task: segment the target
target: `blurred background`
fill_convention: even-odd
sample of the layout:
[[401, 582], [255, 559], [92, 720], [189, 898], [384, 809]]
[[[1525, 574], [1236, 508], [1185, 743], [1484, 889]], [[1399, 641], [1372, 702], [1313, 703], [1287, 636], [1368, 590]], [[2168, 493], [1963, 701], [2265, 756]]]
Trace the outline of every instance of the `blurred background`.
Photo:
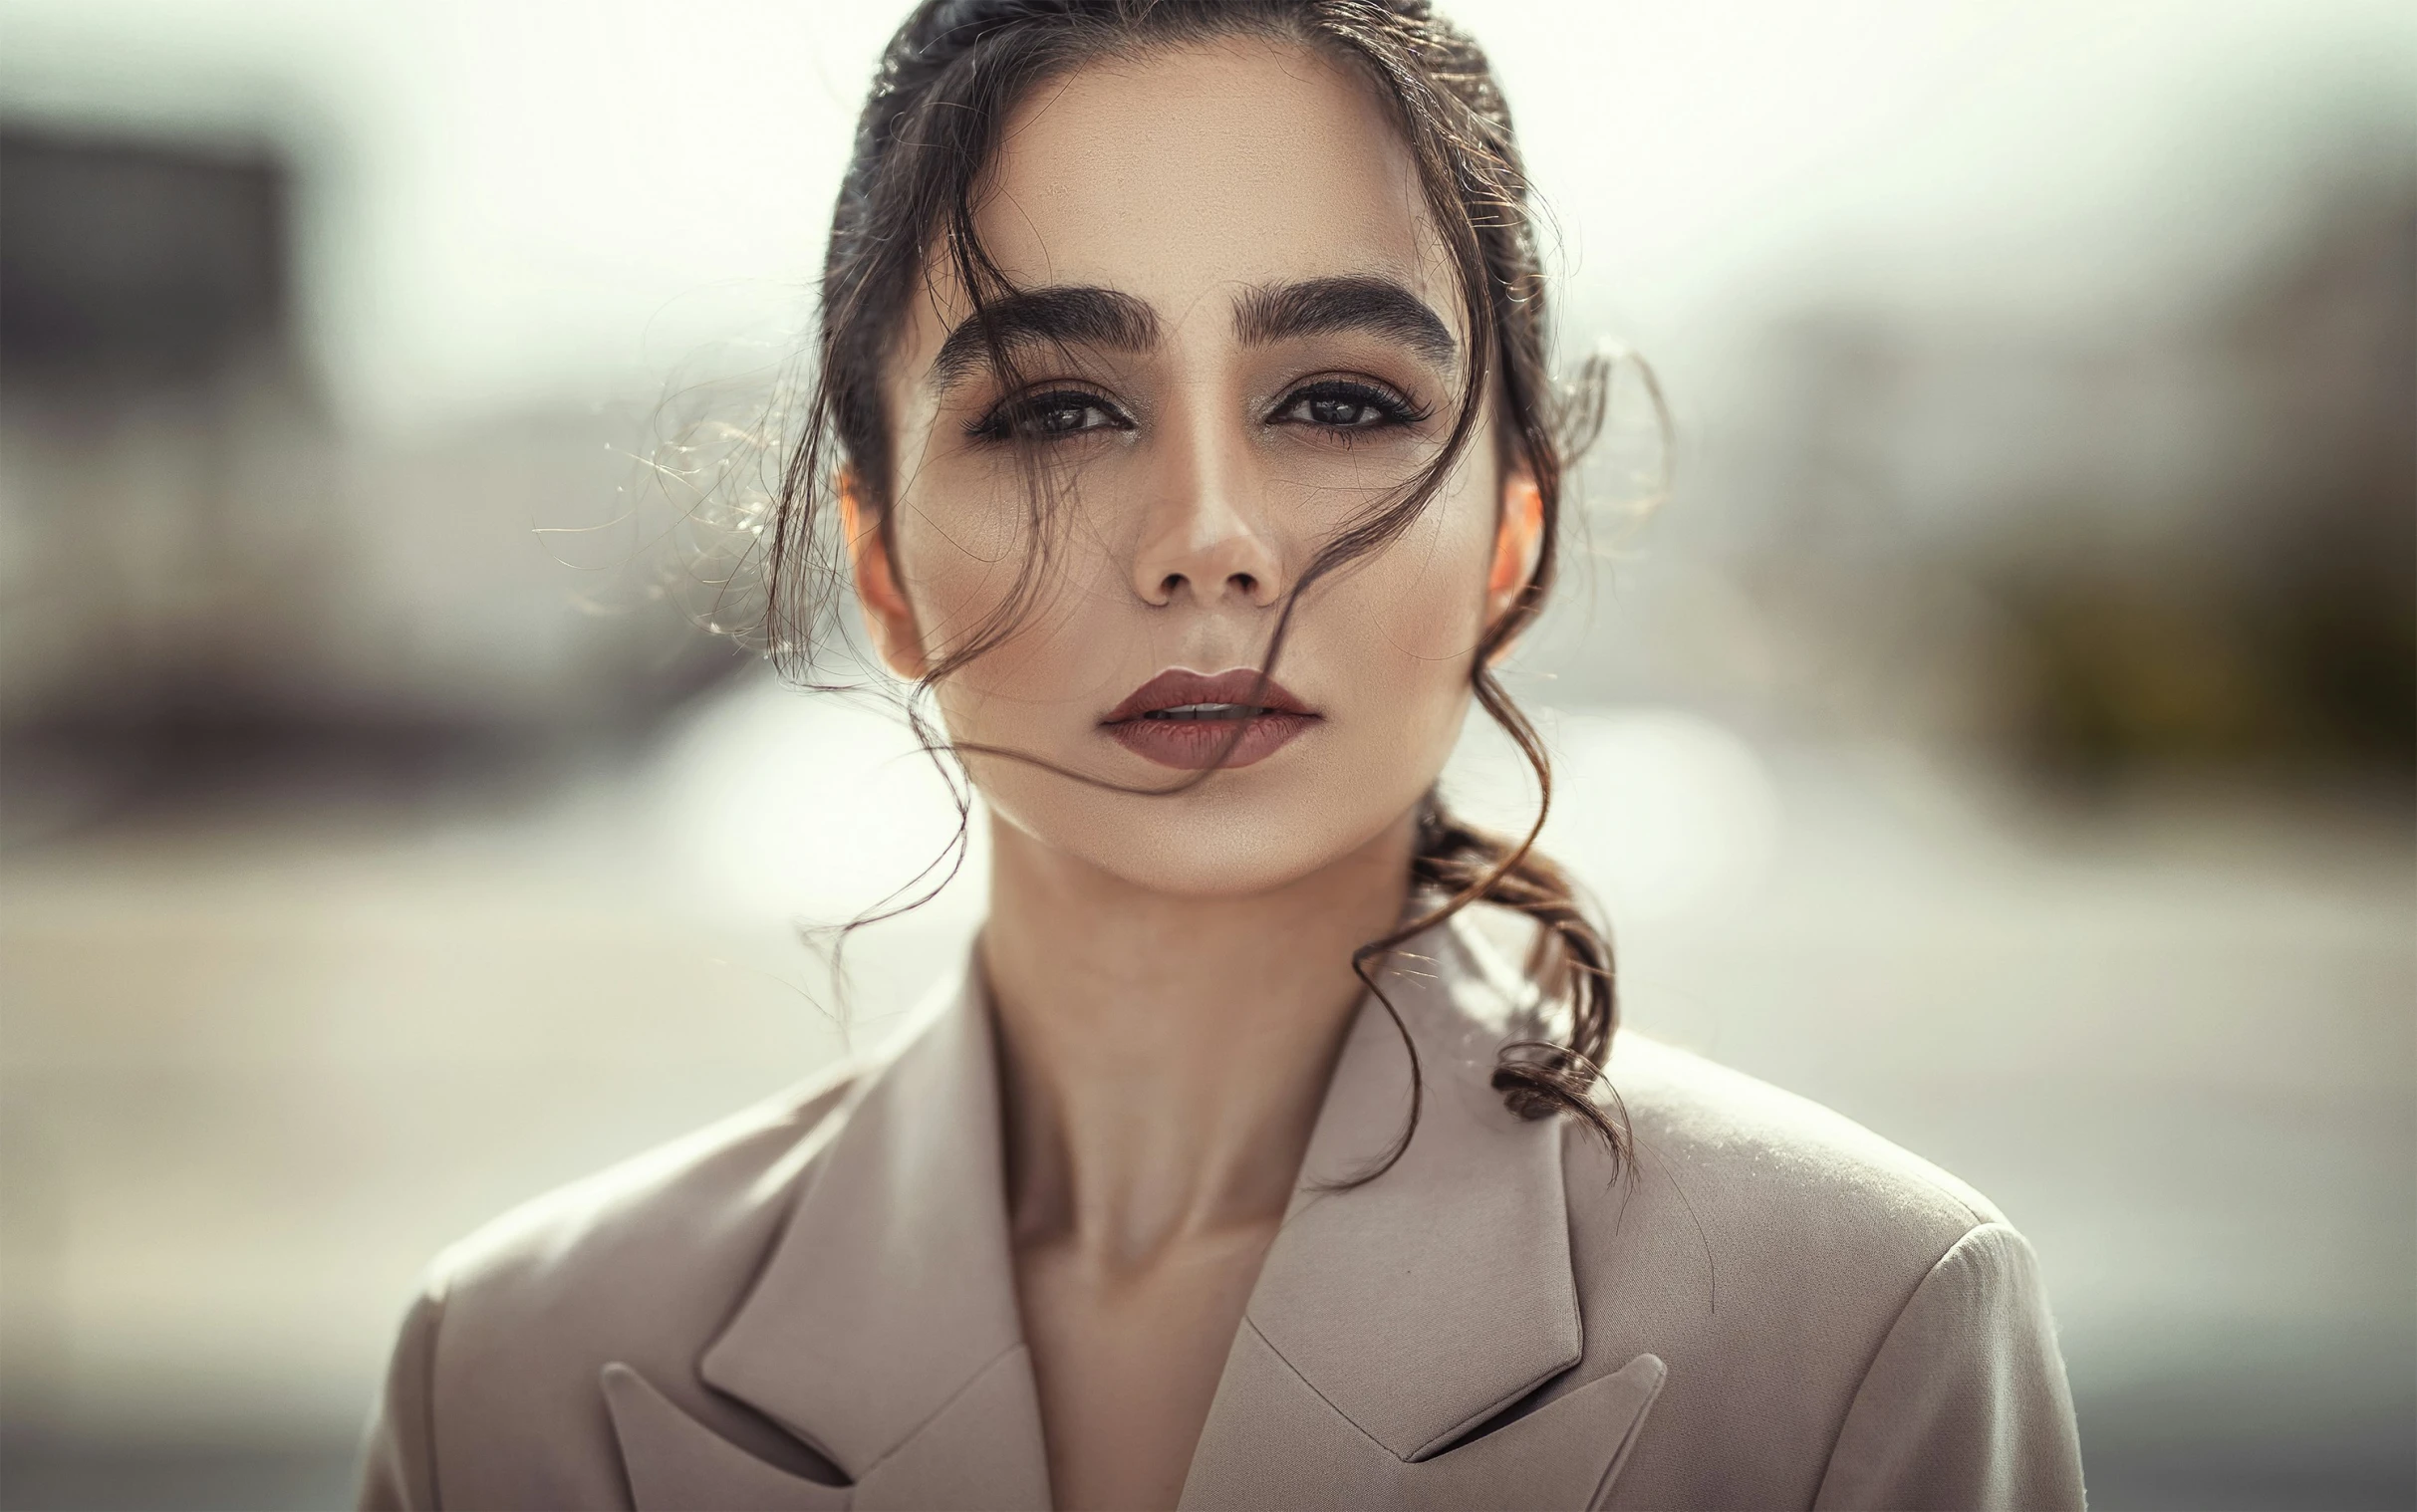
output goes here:
[[[1617, 344], [1653, 361], [1676, 413], [1676, 455], [1654, 446], [1634, 367], [1588, 486], [1591, 552], [1515, 676], [1562, 761], [1551, 842], [1610, 905], [1632, 1023], [1828, 1103], [1989, 1190], [2036, 1242], [2055, 1298], [2097, 1507], [2408, 1507], [2417, 1496], [2417, 6], [2380, 2], [1459, 0], [1501, 68], [1553, 216], [1568, 350]], [[850, 122], [895, 8], [758, 0], [346, 6], [309, 0], [0, 0], [0, 1506], [334, 1507], [413, 1273], [437, 1247], [509, 1204], [773, 1091], [894, 1021], [981, 914], [978, 877], [858, 943], [847, 1016], [792, 923], [845, 915], [914, 874], [951, 828], [929, 777], [878, 713], [785, 690], [646, 577], [650, 511], [687, 486], [646, 465], [692, 397], [756, 391], [796, 350]], [[1498, 746], [1474, 729], [1450, 780], [1466, 807], [1514, 818], [1528, 795]]]

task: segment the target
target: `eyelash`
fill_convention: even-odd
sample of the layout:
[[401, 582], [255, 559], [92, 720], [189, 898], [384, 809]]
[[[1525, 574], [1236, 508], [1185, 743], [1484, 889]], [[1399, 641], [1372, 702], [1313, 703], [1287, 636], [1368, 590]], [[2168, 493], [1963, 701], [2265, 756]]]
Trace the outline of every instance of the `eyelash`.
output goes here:
[[[1355, 432], [1396, 428], [1424, 421], [1432, 411], [1388, 389], [1361, 380], [1323, 379], [1294, 388], [1269, 412], [1269, 422], [1306, 425], [1350, 445]], [[1133, 423], [1105, 398], [1087, 390], [1064, 388], [1011, 397], [998, 403], [966, 427], [967, 436], [978, 441], [1001, 443], [1012, 439], [1019, 424], [1032, 425], [1049, 415], [1079, 408], [1107, 415], [1106, 424], [1081, 424], [1057, 431], [1026, 431], [1032, 438], [1047, 441], [1111, 428], [1128, 429]], [[1346, 403], [1375, 412], [1374, 421], [1346, 424], [1276, 418], [1295, 408], [1324, 402]]]
[[968, 436], [978, 441], [1005, 442], [1014, 439], [1019, 425], [1033, 426], [1044, 416], [1078, 407], [1096, 411], [1110, 417], [1107, 425], [1086, 424], [1060, 431], [1027, 430], [1032, 439], [1047, 440], [1109, 428], [1129, 428], [1131, 422], [1103, 397], [1086, 390], [1065, 388], [1011, 396], [996, 404], [965, 428]]
[[1310, 425], [1347, 441], [1358, 431], [1398, 428], [1428, 419], [1430, 410], [1393, 391], [1368, 382], [1340, 379], [1323, 379], [1308, 383], [1286, 395], [1273, 413], [1280, 415], [1298, 406], [1337, 401], [1371, 410], [1377, 415], [1371, 423], [1335, 424], [1312, 420], [1283, 422]]

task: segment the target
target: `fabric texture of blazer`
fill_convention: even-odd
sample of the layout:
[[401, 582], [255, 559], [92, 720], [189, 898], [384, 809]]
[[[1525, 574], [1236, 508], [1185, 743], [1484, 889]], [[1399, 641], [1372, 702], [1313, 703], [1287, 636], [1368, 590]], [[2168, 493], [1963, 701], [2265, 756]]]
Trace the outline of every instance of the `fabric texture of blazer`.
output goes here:
[[[1636, 1160], [1617, 1172], [1587, 1132], [1510, 1115], [1486, 1077], [1531, 993], [1482, 930], [1463, 916], [1398, 951], [1382, 978], [1419, 1052], [1427, 1090], [1419, 1129], [1394, 1169], [1362, 1187], [1330, 1189], [1396, 1140], [1408, 1110], [1409, 1062], [1399, 1034], [1373, 998], [1359, 1009], [1328, 1088], [1290, 1213], [1264, 1258], [1188, 1473], [1182, 1505], [1199, 1508], [2079, 1508], [2083, 1493], [2071, 1403], [2032, 1250], [1995, 1207], [1965, 1184], [1830, 1112], [1683, 1052], [1622, 1032], [1608, 1069], [1636, 1133]], [[517, 1210], [440, 1254], [404, 1320], [366, 1447], [362, 1507], [727, 1509], [1048, 1508], [1050, 1496], [1033, 1374], [1021, 1336], [1002, 1175], [997, 1077], [987, 1001], [969, 961], [940, 986], [901, 1045]]]

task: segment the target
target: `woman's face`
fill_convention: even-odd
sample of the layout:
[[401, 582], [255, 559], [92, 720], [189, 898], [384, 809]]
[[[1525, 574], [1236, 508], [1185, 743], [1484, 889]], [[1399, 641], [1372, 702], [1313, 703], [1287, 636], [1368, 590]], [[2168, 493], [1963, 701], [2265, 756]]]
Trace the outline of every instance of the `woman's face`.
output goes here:
[[[1290, 48], [1239, 42], [1093, 65], [1038, 89], [1011, 119], [976, 220], [983, 245], [1019, 293], [993, 307], [1020, 372], [994, 373], [953, 286], [939, 275], [910, 311], [885, 383], [897, 450], [889, 548], [860, 544], [860, 593], [891, 666], [911, 676], [987, 629], [1003, 605], [1019, 608], [1005, 638], [940, 682], [936, 696], [952, 741], [1011, 749], [1128, 788], [1190, 788], [1169, 796], [1114, 791], [1019, 762], [971, 755], [972, 775], [994, 813], [1033, 839], [1154, 891], [1227, 895], [1279, 886], [1357, 852], [1401, 823], [1442, 769], [1467, 712], [1474, 648], [1520, 584], [1532, 545], [1532, 491], [1513, 479], [1507, 530], [1490, 431], [1479, 430], [1444, 489], [1405, 534], [1303, 594], [1272, 675], [1299, 711], [1248, 718], [1225, 766], [1194, 781], [1232, 731], [1248, 687], [1173, 679], [1259, 667], [1286, 598], [1318, 549], [1407, 484], [1443, 447], [1470, 360], [1459, 291], [1396, 129], [1363, 84], [1324, 59]], [[1020, 434], [1031, 438], [1050, 478], [1050, 522], [1034, 532]]]

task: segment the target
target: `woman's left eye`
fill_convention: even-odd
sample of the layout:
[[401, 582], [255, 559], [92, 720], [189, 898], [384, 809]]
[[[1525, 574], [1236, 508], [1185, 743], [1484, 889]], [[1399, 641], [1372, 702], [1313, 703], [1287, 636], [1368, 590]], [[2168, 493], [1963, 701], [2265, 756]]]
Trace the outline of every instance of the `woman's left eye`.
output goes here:
[[1400, 396], [1366, 383], [1330, 380], [1309, 384], [1288, 394], [1269, 418], [1274, 422], [1312, 425], [1329, 430], [1359, 430], [1411, 423], [1423, 416]]
[[1102, 397], [1082, 389], [1061, 389], [1034, 394], [1017, 395], [999, 403], [967, 428], [967, 433], [977, 440], [995, 442], [1018, 440], [1033, 442], [1054, 440], [1096, 430], [1128, 428], [1129, 423]]

